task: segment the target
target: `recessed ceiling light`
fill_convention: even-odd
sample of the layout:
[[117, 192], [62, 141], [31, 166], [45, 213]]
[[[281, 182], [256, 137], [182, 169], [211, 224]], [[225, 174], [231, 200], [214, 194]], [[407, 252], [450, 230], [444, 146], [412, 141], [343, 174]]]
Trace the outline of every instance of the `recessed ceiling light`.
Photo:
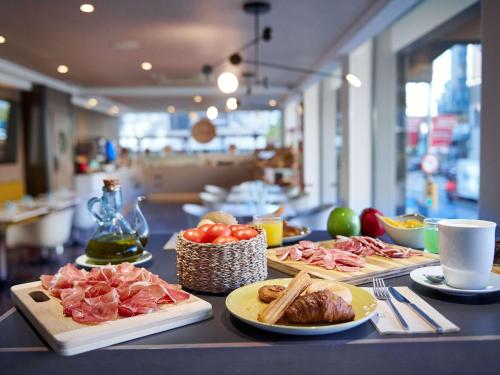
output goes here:
[[209, 120], [214, 120], [217, 118], [218, 114], [218, 110], [215, 106], [211, 106], [207, 108], [206, 115]]
[[85, 13], [90, 13], [94, 12], [95, 9], [93, 5], [91, 4], [85, 3], [87, 4], [83, 4], [80, 6], [80, 10]]
[[152, 69], [152, 64], [148, 62], [145, 62], [141, 63], [141, 68], [146, 71], [148, 71]]
[[226, 102], [226, 106], [228, 110], [236, 110], [238, 107], [238, 102], [236, 98], [234, 97], [229, 97]]
[[119, 113], [120, 111], [119, 107], [117, 106], [113, 106], [109, 109], [109, 113], [113, 115], [115, 115]]
[[196, 103], [201, 103], [203, 99], [200, 95], [196, 95], [193, 97], [193, 101]]
[[87, 102], [87, 105], [90, 107], [94, 107], [98, 104], [98, 100], [95, 98], [89, 98]]
[[268, 105], [271, 107], [275, 107], [277, 105], [277, 101], [273, 99], [271, 99], [270, 101], [269, 99]]
[[170, 104], [167, 108], [167, 112], [170, 113], [175, 113], [176, 109], [175, 106], [171, 105]]
[[6, 42], [6, 38], [0, 35], [0, 44], [2, 44]]
[[193, 122], [195, 122], [199, 120], [199, 115], [195, 112], [189, 112], [189, 119]]
[[65, 74], [69, 72], [69, 70], [68, 66], [64, 65], [59, 65], [57, 68], [57, 72], [63, 74]]

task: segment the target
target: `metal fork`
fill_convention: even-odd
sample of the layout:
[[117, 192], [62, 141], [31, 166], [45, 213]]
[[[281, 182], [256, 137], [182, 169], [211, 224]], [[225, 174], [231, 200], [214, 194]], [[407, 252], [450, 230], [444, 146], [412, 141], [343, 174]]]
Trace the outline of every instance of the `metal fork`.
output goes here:
[[373, 286], [374, 294], [377, 299], [387, 301], [389, 305], [399, 321], [404, 330], [409, 330], [409, 327], [407, 323], [395, 306], [392, 301], [391, 297], [383, 279], [379, 278], [373, 278]]

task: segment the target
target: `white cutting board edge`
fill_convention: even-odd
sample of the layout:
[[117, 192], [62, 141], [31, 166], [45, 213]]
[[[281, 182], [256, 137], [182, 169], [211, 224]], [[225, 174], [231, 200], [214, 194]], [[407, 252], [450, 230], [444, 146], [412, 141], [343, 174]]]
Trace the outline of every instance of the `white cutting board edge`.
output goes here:
[[[54, 301], [55, 297], [50, 296], [48, 292], [42, 288], [40, 282], [32, 282], [11, 287], [11, 296], [14, 304], [25, 316], [54, 351], [61, 355], [68, 356], [78, 354], [92, 350], [176, 328], [208, 319], [213, 315], [211, 304], [190, 294], [190, 299], [175, 305], [163, 305], [161, 310], [153, 313], [134, 316], [115, 320], [95, 325], [87, 325], [81, 324], [82, 328], [54, 334], [47, 329], [43, 317], [37, 317], [22, 299], [30, 299], [29, 295], [22, 293], [26, 289], [32, 289], [37, 287]], [[73, 319], [63, 315], [61, 305], [60, 319]], [[53, 320], [49, 316], [47, 320]]]

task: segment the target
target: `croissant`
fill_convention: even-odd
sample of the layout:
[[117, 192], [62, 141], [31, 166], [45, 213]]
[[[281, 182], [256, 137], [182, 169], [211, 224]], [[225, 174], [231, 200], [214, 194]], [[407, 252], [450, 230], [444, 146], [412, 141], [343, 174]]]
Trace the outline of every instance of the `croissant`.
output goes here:
[[351, 306], [340, 297], [337, 296], [329, 290], [325, 289], [298, 297], [287, 309], [284, 314], [284, 321], [288, 323], [302, 324], [317, 323], [340, 323], [354, 320], [354, 312]]

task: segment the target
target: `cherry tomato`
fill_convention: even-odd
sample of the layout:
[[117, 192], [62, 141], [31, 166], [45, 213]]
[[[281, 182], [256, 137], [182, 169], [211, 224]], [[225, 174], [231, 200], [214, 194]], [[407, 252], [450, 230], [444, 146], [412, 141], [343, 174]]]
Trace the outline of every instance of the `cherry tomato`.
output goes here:
[[214, 224], [213, 226], [208, 229], [203, 238], [203, 242], [208, 243], [212, 243], [217, 237], [224, 236], [231, 236], [231, 230], [224, 224]]
[[204, 224], [196, 229], [203, 231], [205, 233], [207, 232], [209, 228], [210, 228], [215, 224]]
[[229, 228], [231, 231], [233, 233], [238, 230], [242, 229], [246, 229], [248, 226], [244, 224], [232, 224], [234, 225], [230, 225]]
[[236, 238], [231, 236], [218, 236], [213, 242], [213, 244], [224, 244], [238, 242], [240, 241]]
[[192, 228], [185, 231], [184, 230], [183, 236], [185, 239], [192, 242], [201, 243], [205, 234], [203, 231], [197, 228]]
[[248, 240], [258, 235], [258, 233], [255, 229], [249, 228], [245, 228], [247, 229], [242, 229], [236, 230], [233, 234], [233, 236], [240, 240]]

